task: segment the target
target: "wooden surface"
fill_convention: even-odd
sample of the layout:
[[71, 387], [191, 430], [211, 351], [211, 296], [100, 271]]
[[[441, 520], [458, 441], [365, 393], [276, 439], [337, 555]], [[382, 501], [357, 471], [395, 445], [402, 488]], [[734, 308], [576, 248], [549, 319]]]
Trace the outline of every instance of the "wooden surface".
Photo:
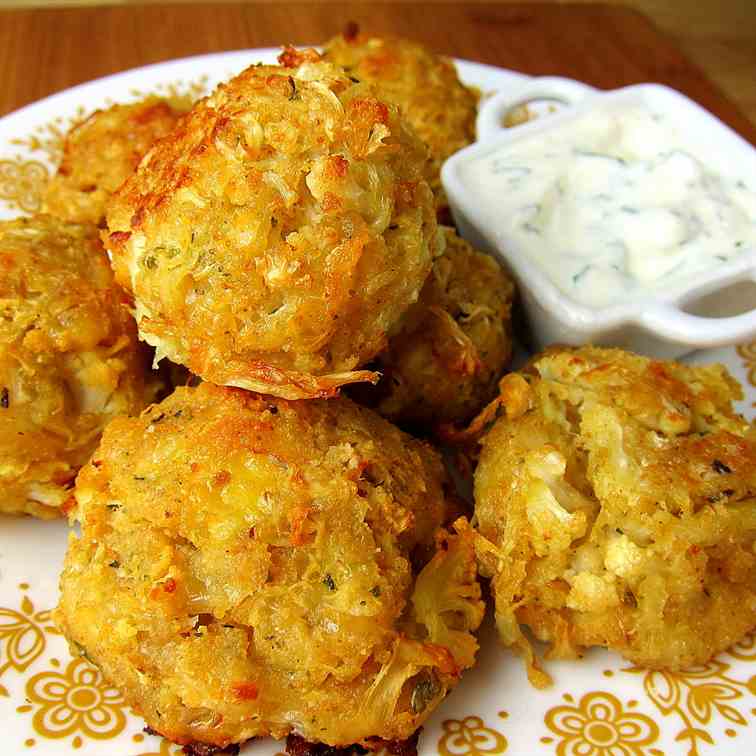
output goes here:
[[[603, 0], [612, 4], [631, 7], [642, 12], [661, 30], [668, 35], [687, 57], [691, 60], [730, 97], [749, 118], [756, 125], [756, 0]], [[75, 0], [9, 0], [29, 2], [67, 2]], [[571, 2], [593, 3], [597, 0], [571, 0]], [[81, 0], [88, 2], [102, 2], [105, 0]], [[548, 0], [557, 4], [566, 0]], [[134, 0], [116, 0], [120, 2], [134, 2]]]
[[597, 5], [509, 4], [465, 3], [452, 4], [418, 3], [365, 4], [355, 3], [280, 3], [162, 5], [10, 10], [0, 12], [0, 69], [3, 73], [3, 85], [0, 89], [0, 115], [53, 92], [96, 77], [140, 65], [193, 54], [288, 43], [313, 44], [330, 37], [351, 20], [376, 33], [394, 33], [415, 38], [439, 52], [519, 70], [533, 75], [556, 74], [573, 77], [606, 89], [642, 81], [660, 81], [687, 93], [756, 143], [756, 127], [644, 15], [623, 7]]
[[[660, 29], [668, 35], [683, 52], [692, 61], [733, 100], [751, 121], [756, 125], [756, 0], [601, 0], [607, 4], [625, 6], [642, 12]], [[155, 0], [0, 0], [0, 7], [61, 7], [79, 5], [138, 5]], [[596, 0], [538, 0], [552, 4], [577, 3], [596, 3]], [[478, 3], [482, 0], [433, 0], [438, 3]], [[173, 2], [214, 2], [217, 0], [169, 0]], [[511, 3], [515, 0], [495, 0], [500, 4]], [[396, 0], [370, 0], [390, 4]], [[311, 2], [328, 3], [332, 0], [311, 0]], [[281, 0], [265, 0], [274, 3]]]

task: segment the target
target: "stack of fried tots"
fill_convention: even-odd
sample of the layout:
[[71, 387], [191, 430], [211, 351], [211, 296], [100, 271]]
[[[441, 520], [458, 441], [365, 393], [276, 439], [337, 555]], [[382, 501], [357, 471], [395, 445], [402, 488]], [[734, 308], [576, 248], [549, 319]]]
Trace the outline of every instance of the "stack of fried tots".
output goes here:
[[[81, 537], [71, 537], [57, 619], [75, 651], [97, 664], [155, 730], [180, 743], [224, 747], [260, 736], [298, 736], [315, 743], [373, 748], [410, 738], [474, 661], [483, 611], [472, 534], [459, 516], [463, 509], [453, 492], [437, 450], [397, 429], [373, 410], [337, 396], [342, 385], [379, 379], [375, 366], [404, 379], [366, 398], [400, 422], [466, 420], [491, 398], [511, 350], [508, 324], [512, 285], [496, 264], [438, 225], [433, 190], [443, 153], [432, 155], [412, 125], [413, 105], [314, 53], [286, 49], [278, 66], [252, 66], [183, 114], [170, 103], [154, 99], [97, 113], [70, 134], [62, 163], [46, 194], [45, 215], [4, 225], [0, 239], [4, 296], [14, 320], [2, 351], [3, 421], [25, 435], [23, 442], [8, 435], [13, 464], [3, 466], [4, 504], [36, 514], [68, 513], [81, 523]], [[205, 381], [149, 406], [158, 390], [136, 336]], [[437, 360], [415, 378], [411, 355], [426, 348]], [[448, 77], [450, 64], [406, 44]], [[445, 132], [440, 141], [472, 138]]]
[[[458, 81], [452, 65], [411, 42], [349, 34], [326, 43], [324, 54], [286, 48], [278, 66], [254, 65], [187, 110], [155, 99], [98, 113], [70, 134], [63, 163], [47, 194], [45, 215], [0, 225], [0, 297], [8, 327], [0, 336], [0, 506], [42, 517], [66, 513], [81, 524], [81, 537], [71, 535], [56, 619], [75, 652], [97, 665], [153, 730], [180, 744], [225, 748], [259, 736], [288, 737], [290, 749], [307, 743], [374, 750], [416, 740], [418, 729], [476, 659], [475, 633], [484, 613], [477, 568], [490, 579], [502, 641], [527, 653], [533, 682], [546, 682], [520, 626], [527, 625], [562, 658], [591, 645], [609, 645], [641, 664], [673, 668], [706, 660], [755, 626], [756, 445], [751, 428], [730, 409], [738, 388], [721, 368], [688, 368], [609, 350], [554, 350], [498, 383], [511, 358], [513, 283], [498, 265], [436, 221], [445, 204], [437, 173], [444, 158], [471, 141], [477, 96]], [[436, 449], [391, 424], [434, 438], [441, 428], [468, 423], [482, 410], [466, 435], [484, 435], [475, 482], [475, 527], [468, 523]], [[162, 387], [148, 365], [136, 331], [158, 360], [166, 357], [202, 380], [152, 404]]]

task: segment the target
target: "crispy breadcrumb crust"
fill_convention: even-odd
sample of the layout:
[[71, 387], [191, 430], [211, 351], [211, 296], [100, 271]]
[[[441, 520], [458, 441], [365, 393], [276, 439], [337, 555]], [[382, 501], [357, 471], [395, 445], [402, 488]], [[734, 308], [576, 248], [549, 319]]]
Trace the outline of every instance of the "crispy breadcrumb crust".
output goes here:
[[356, 84], [337, 67], [317, 60], [318, 54], [289, 50], [283, 57], [289, 67], [253, 65], [195, 106], [170, 136], [158, 142], [110, 202], [105, 242], [112, 255], [118, 281], [133, 293], [140, 336], [166, 356], [207, 380], [291, 398], [330, 397], [345, 383], [377, 378], [368, 371], [354, 371], [385, 347], [387, 336], [409, 305], [416, 300], [441, 240], [436, 227], [431, 191], [423, 177], [426, 149], [400, 118], [396, 107], [383, 102], [367, 84]]
[[106, 205], [110, 197], [134, 171], [142, 158], [156, 140], [170, 133], [181, 114], [188, 109], [189, 103], [178, 103], [155, 97], [150, 97], [133, 104], [116, 104], [107, 109], [97, 111], [72, 129], [65, 138], [61, 163], [47, 188], [42, 207], [46, 212], [71, 222], [88, 222], [100, 225], [104, 222]]
[[387, 100], [397, 105], [421, 139], [428, 145], [430, 152], [428, 175], [438, 209], [448, 205], [440, 180], [441, 164], [452, 154], [475, 141], [475, 123], [479, 96], [477, 91], [460, 83], [454, 63], [450, 59], [437, 55], [418, 43], [397, 37], [381, 37], [347, 32], [332, 39], [324, 44], [324, 55], [326, 59], [344, 67], [351, 76], [375, 85]]
[[436, 260], [418, 301], [404, 316], [399, 332], [390, 339], [387, 349], [376, 359], [375, 368], [384, 375], [377, 388], [360, 389], [360, 397], [385, 417], [403, 426], [433, 429], [444, 423], [462, 423], [467, 421], [495, 396], [498, 381], [512, 357], [511, 308], [514, 292], [513, 281], [492, 257], [475, 250], [452, 229], [444, 229], [446, 244], [444, 253]]
[[406, 435], [369, 410], [344, 399], [291, 402], [205, 383], [196, 388], [181, 388], [137, 418], [115, 420], [105, 432], [101, 446], [77, 479], [75, 517], [82, 523], [82, 538], [71, 537], [61, 584], [61, 601], [55, 617], [76, 653], [86, 654], [124, 694], [154, 730], [177, 742], [196, 741], [221, 746], [259, 736], [284, 737], [293, 731], [311, 741], [340, 746], [409, 738], [473, 662], [477, 645], [472, 634], [483, 616], [471, 533], [452, 535], [439, 529], [449, 515], [442, 462], [431, 447]]
[[138, 343], [135, 324], [128, 311], [123, 294], [115, 283], [95, 226], [71, 224], [41, 214], [33, 218], [0, 223], [0, 360], [0, 512], [25, 513], [42, 518], [57, 517], [70, 494], [76, 473], [95, 448], [104, 425], [117, 414], [140, 412], [152, 398], [157, 387], [150, 377], [146, 351]]
[[532, 652], [520, 626], [529, 625], [536, 637], [549, 643], [548, 658], [575, 658], [588, 646], [607, 646], [643, 667], [674, 670], [704, 663], [756, 627], [756, 440], [753, 427], [733, 411], [731, 401], [742, 398], [741, 389], [721, 365], [693, 366], [652, 360], [615, 349], [583, 348], [572, 350], [555, 348], [534, 359], [526, 372], [509, 376], [503, 380], [505, 413], [485, 437], [475, 480], [475, 510], [480, 536], [478, 547], [483, 573], [492, 577], [496, 619], [502, 643], [522, 650], [528, 657], [532, 681], [543, 686], [549, 678], [534, 665]]

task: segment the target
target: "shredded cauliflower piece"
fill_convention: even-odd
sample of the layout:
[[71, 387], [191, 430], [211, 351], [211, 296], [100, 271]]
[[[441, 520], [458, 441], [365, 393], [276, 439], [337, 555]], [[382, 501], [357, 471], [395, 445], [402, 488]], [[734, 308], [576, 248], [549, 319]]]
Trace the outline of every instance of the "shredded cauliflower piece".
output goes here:
[[480, 461], [475, 474], [475, 517], [479, 533], [478, 557], [483, 575], [491, 575], [497, 625], [502, 643], [524, 653], [531, 681], [540, 687], [550, 680], [540, 669], [522, 627], [529, 626], [535, 636], [548, 644], [546, 658], [577, 658], [585, 647], [596, 645], [614, 649], [639, 666], [676, 670], [703, 663], [756, 628], [756, 431], [731, 408], [742, 390], [721, 366], [692, 366], [652, 360], [616, 349], [555, 347], [534, 358], [522, 373], [508, 376], [501, 384], [502, 394], [473, 425], [479, 434], [501, 405], [506, 411], [483, 437]]

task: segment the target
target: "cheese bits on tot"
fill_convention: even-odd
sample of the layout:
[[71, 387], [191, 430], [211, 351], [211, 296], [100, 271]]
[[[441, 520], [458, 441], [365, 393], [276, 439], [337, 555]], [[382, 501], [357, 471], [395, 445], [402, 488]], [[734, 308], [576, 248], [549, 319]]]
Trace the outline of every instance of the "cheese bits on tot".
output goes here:
[[607, 646], [643, 668], [675, 670], [703, 663], [741, 639], [756, 626], [756, 438], [753, 427], [732, 410], [732, 401], [743, 397], [739, 387], [722, 366], [690, 366], [652, 360], [615, 349], [552, 349], [534, 359], [526, 372], [509, 376], [501, 383], [504, 414], [483, 439], [479, 465], [475, 475], [475, 501], [482, 572], [492, 578], [496, 621], [503, 644], [523, 650], [529, 660], [532, 681], [542, 686], [549, 678], [536, 668], [523, 624], [549, 645], [549, 658], [575, 658], [588, 646]]
[[75, 476], [96, 446], [103, 427], [117, 414], [139, 413], [154, 396], [157, 385], [149, 376], [149, 361], [139, 341], [121, 289], [116, 286], [108, 260], [100, 243], [96, 226], [65, 223], [50, 216], [39, 216], [0, 223], [0, 311], [3, 321], [0, 337], [0, 513], [26, 513], [42, 518], [55, 518], [70, 495]]
[[453, 62], [447, 58], [436, 55], [418, 43], [397, 37], [379, 37], [359, 33], [357, 29], [351, 29], [325, 43], [324, 54], [326, 59], [344, 67], [351, 76], [374, 85], [382, 97], [398, 106], [417, 134], [429, 147], [428, 179], [434, 194], [437, 207], [441, 209], [448, 205], [440, 180], [441, 165], [450, 155], [475, 141], [475, 124], [477, 112], [478, 92], [460, 82]]
[[430, 190], [423, 177], [427, 153], [423, 144], [403, 122], [396, 107], [384, 101], [369, 85], [356, 83], [340, 68], [319, 60], [317, 53], [288, 50], [281, 57], [286, 66], [252, 66], [194, 106], [170, 135], [156, 144], [109, 204], [105, 242], [112, 255], [117, 278], [133, 295], [140, 336], [164, 355], [209, 381], [289, 398], [327, 397], [345, 383], [376, 379], [370, 372], [357, 370], [386, 346], [387, 335], [419, 293], [440, 243]]
[[454, 536], [440, 529], [450, 513], [444, 490], [447, 482], [439, 456], [430, 447], [406, 435], [369, 410], [342, 398], [325, 401], [291, 402], [205, 383], [196, 388], [182, 388], [138, 418], [115, 420], [105, 432], [101, 446], [77, 480], [75, 517], [81, 522], [81, 537], [71, 536], [56, 617], [75, 653], [86, 654], [157, 732], [176, 742], [224, 746], [267, 735], [280, 738], [294, 732], [312, 742], [380, 748], [382, 740], [408, 739], [456, 684], [462, 670], [473, 665], [477, 644], [473, 635], [483, 615], [470, 530]]
[[134, 171], [144, 155], [156, 140], [170, 133], [187, 104], [173, 103], [154, 96], [133, 104], [117, 104], [105, 110], [97, 111], [72, 129], [64, 139], [62, 163], [48, 185], [43, 204], [45, 211], [68, 221], [104, 224], [106, 205], [110, 197]]

